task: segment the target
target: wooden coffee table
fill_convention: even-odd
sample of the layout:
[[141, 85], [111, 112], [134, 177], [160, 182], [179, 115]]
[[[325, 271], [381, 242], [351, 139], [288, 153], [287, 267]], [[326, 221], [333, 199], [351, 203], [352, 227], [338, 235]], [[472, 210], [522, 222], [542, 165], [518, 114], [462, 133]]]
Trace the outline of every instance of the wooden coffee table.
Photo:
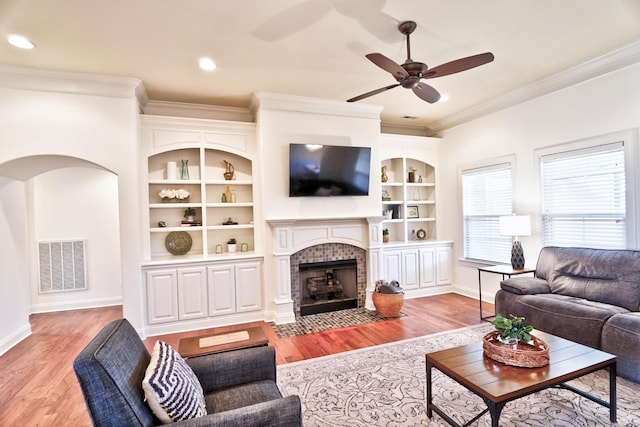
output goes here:
[[[551, 387], [568, 389], [609, 409], [611, 422], [616, 422], [616, 356], [540, 331], [534, 331], [534, 335], [543, 340], [549, 345], [550, 362], [548, 366], [537, 368], [525, 368], [506, 365], [484, 356], [482, 341], [446, 350], [426, 354], [427, 396], [427, 416], [431, 419], [433, 410], [452, 426], [461, 426], [433, 402], [432, 387], [432, 368], [437, 369], [482, 398], [487, 405], [487, 409], [476, 416], [465, 425], [469, 425], [486, 413], [490, 413], [493, 427], [498, 427], [499, 418], [504, 405], [508, 402]], [[609, 403], [603, 400], [567, 384], [565, 382], [605, 368], [609, 369]]]
[[252, 327], [247, 329], [219, 334], [211, 334], [193, 337], [184, 338], [179, 341], [178, 353], [184, 358], [194, 357], [246, 348], [264, 346], [268, 345], [268, 339], [261, 327]]

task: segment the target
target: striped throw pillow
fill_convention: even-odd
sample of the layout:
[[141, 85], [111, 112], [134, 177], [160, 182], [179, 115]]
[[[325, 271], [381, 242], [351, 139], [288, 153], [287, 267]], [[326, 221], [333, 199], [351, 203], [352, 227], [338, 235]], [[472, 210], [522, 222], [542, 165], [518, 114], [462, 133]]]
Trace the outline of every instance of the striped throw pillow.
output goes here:
[[148, 405], [159, 420], [165, 424], [181, 420], [203, 416], [207, 414], [202, 387], [194, 373], [178, 353], [167, 343], [156, 340], [149, 365], [146, 370], [142, 385]]

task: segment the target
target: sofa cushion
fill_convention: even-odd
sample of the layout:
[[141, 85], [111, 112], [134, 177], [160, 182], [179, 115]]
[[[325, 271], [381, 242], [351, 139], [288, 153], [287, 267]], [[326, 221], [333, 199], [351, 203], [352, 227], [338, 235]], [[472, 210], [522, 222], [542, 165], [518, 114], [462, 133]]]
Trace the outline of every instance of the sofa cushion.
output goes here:
[[550, 293], [551, 291], [549, 285], [546, 280], [532, 277], [519, 277], [513, 278], [506, 279], [500, 282], [501, 288], [514, 294], [526, 295], [527, 294], [533, 294]]
[[263, 380], [244, 384], [239, 386], [221, 389], [214, 392], [208, 393], [205, 397], [208, 413], [215, 413], [227, 411], [268, 401], [283, 398], [275, 382], [270, 380]]
[[155, 415], [164, 423], [169, 423], [181, 420], [199, 417], [207, 414], [205, 401], [201, 385], [192, 370], [175, 350], [165, 342], [156, 341], [142, 385], [149, 405]]
[[638, 311], [640, 307], [640, 251], [626, 250], [614, 250], [579, 248], [546, 247], [541, 250], [536, 267], [536, 276], [549, 282], [552, 293], [587, 299], [608, 304], [618, 305], [632, 311]]
[[553, 293], [587, 299], [590, 300], [619, 306], [631, 311], [637, 311], [640, 299], [640, 283], [634, 283], [621, 281], [601, 279], [594, 279], [563, 275], [558, 275], [551, 286], [553, 289]]
[[526, 318], [526, 324], [531, 324], [534, 328], [595, 348], [600, 348], [601, 333], [603, 326], [609, 318], [615, 314], [629, 312], [621, 307], [564, 295], [554, 294], [518, 295], [500, 289], [496, 294], [495, 301], [496, 312], [505, 315], [512, 314]]
[[609, 353], [618, 355], [617, 374], [636, 382], [640, 382], [640, 313], [634, 312], [635, 313], [618, 314], [613, 316], [604, 326], [602, 334], [602, 350]]

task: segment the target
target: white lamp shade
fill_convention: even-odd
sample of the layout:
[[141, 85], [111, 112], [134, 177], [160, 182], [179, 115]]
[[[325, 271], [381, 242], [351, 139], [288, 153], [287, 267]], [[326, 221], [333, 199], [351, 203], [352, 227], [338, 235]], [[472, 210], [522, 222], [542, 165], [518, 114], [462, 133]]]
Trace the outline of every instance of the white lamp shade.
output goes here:
[[512, 215], [510, 216], [503, 216], [499, 218], [500, 234], [504, 236], [529, 236], [531, 233], [531, 223], [529, 215]]

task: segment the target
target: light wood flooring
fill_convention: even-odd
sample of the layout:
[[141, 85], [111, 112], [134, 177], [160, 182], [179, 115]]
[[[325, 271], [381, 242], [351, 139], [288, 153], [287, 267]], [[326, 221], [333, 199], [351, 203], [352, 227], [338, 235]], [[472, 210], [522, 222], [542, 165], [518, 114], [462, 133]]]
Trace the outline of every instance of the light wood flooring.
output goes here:
[[[91, 426], [72, 367], [73, 359], [107, 322], [122, 317], [121, 306], [104, 308], [37, 314], [30, 317], [33, 334], [0, 357], [0, 426]], [[241, 329], [250, 326], [261, 326], [277, 352], [277, 363], [282, 364], [459, 328], [480, 323], [477, 300], [454, 294], [435, 296], [406, 300], [403, 309], [404, 317], [339, 329], [286, 338], [278, 338], [266, 322], [258, 322], [147, 338], [144, 343], [150, 350], [157, 339], [162, 339], [177, 349], [180, 338], [208, 333], [222, 333]], [[482, 309], [492, 313], [493, 308], [489, 303]]]

